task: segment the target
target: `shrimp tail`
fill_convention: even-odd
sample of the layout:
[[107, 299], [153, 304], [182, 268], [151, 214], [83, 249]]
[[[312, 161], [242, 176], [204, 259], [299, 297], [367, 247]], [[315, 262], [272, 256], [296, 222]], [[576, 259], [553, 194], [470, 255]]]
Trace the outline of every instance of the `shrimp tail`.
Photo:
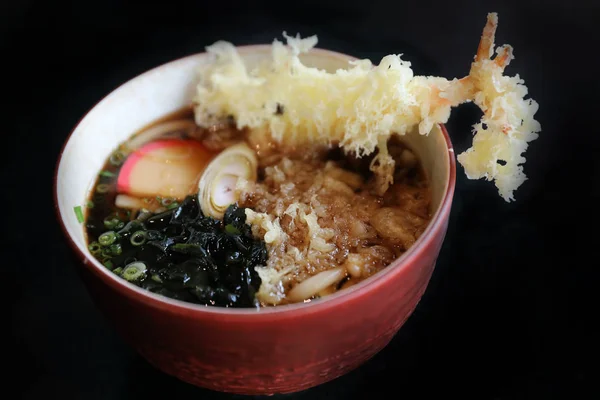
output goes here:
[[508, 66], [511, 61], [514, 57], [513, 54], [513, 50], [512, 46], [508, 45], [503, 45], [497, 49], [497, 55], [494, 60], [495, 64], [503, 70]]
[[[475, 62], [479, 62], [491, 59], [494, 53], [495, 35], [498, 24], [497, 13], [489, 13], [487, 17], [487, 21], [482, 34], [475, 58]], [[497, 55], [494, 60], [494, 63], [503, 70], [507, 66], [513, 58], [513, 50], [511, 45], [502, 45], [496, 51]]]
[[487, 16], [487, 21], [482, 34], [478, 48], [475, 58], [475, 61], [480, 61], [491, 58], [493, 54], [493, 50], [495, 38], [495, 34], [498, 24], [498, 20], [497, 13], [489, 13]]

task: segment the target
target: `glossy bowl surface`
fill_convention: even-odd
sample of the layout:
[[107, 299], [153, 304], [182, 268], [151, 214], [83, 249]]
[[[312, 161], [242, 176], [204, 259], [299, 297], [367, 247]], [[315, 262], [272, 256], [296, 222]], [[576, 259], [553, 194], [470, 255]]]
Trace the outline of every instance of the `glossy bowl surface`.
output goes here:
[[[262, 309], [226, 309], [189, 304], [150, 293], [117, 277], [105, 268], [88, 253], [82, 224], [78, 224], [73, 208], [84, 203], [95, 177], [112, 150], [136, 131], [154, 121], [189, 104], [194, 93], [197, 67], [208, 60], [207, 54], [201, 53], [177, 60], [155, 68], [129, 81], [105, 97], [82, 118], [66, 141], [58, 161], [54, 185], [55, 205], [59, 221], [77, 259], [82, 278], [96, 304], [127, 342], [155, 367], [184, 381], [209, 389], [244, 394], [270, 394], [295, 392], [329, 381], [359, 366], [387, 345], [415, 308], [428, 284], [446, 232], [455, 184], [455, 157], [445, 126], [436, 126], [428, 136], [406, 135], [406, 139], [421, 159], [432, 185], [435, 214], [428, 228], [411, 249], [383, 271], [357, 285], [317, 301]], [[315, 48], [301, 58], [306, 64], [329, 70], [348, 67], [349, 56]], [[271, 45], [239, 47], [245, 62], [250, 65], [271, 56]]]

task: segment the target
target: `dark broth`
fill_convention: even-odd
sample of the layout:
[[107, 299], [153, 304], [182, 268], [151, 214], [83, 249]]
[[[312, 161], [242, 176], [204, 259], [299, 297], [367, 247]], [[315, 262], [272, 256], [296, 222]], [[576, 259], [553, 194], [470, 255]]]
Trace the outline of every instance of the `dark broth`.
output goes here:
[[[202, 215], [196, 194], [189, 195], [183, 199], [148, 197], [141, 199], [147, 207], [132, 209], [119, 208], [115, 204], [118, 176], [128, 156], [128, 141], [117, 148], [108, 159], [99, 174], [89, 198], [85, 225], [90, 250], [95, 257], [114, 273], [140, 287], [163, 296], [198, 304], [228, 307], [257, 307], [270, 304], [256, 299], [262, 282], [254, 267], [269, 265], [269, 261], [283, 260], [284, 254], [275, 246], [268, 249], [264, 242], [256, 238], [246, 220], [245, 207], [274, 215], [279, 204], [310, 203], [306, 196], [317, 176], [329, 178], [325, 165], [328, 161], [347, 172], [360, 176], [363, 183], [345, 194], [332, 188], [319, 191], [319, 199], [328, 212], [318, 221], [322, 226], [336, 232], [332, 241], [336, 250], [307, 261], [283, 284], [287, 290], [311, 276], [323, 271], [344, 265], [349, 254], [361, 263], [359, 275], [350, 273], [327, 292], [347, 287], [367, 278], [386, 266], [405, 251], [423, 231], [430, 218], [430, 194], [426, 176], [418, 159], [408, 168], [397, 167], [394, 183], [383, 197], [370, 194], [375, 179], [369, 169], [372, 157], [355, 158], [346, 155], [338, 149], [311, 149], [286, 155], [291, 161], [275, 150], [273, 154], [259, 154], [258, 187], [235, 204], [229, 207], [222, 221]], [[194, 139], [216, 152], [241, 139], [248, 140], [246, 133], [225, 125], [201, 131]], [[418, 220], [418, 225], [412, 225], [409, 239], [394, 237], [395, 227], [389, 225], [390, 218], [409, 222]], [[306, 227], [297, 225], [288, 234], [295, 247], [308, 248]], [[186, 108], [145, 127], [140, 132], [167, 121], [193, 120], [192, 108]], [[273, 181], [273, 167], [279, 165], [283, 171], [287, 162], [292, 164], [284, 182]], [[399, 158], [407, 146], [395, 138], [389, 142], [390, 154]], [[174, 131], [168, 134], [172, 140], [191, 140], [185, 133]], [[284, 196], [281, 189], [286, 182], [296, 184], [297, 190]], [[364, 238], [351, 233], [358, 225], [367, 228]], [[391, 215], [376, 215], [391, 210]]]
[[[265, 264], [267, 255], [264, 242], [254, 239], [245, 221], [244, 209], [233, 206], [229, 207], [223, 221], [204, 216], [199, 208], [197, 196], [188, 196], [181, 202], [168, 198], [143, 198], [148, 205], [159, 206], [157, 214], [142, 209], [135, 211], [115, 207], [117, 180], [121, 167], [127, 156], [124, 152], [125, 147], [121, 146], [109, 157], [97, 179], [87, 205], [86, 231], [90, 250], [95, 257], [116, 274], [145, 289], [168, 297], [199, 304], [229, 307], [258, 307], [254, 294], [260, 285], [260, 280], [253, 266]], [[191, 111], [187, 109], [158, 121], [153, 125], [172, 119], [191, 118]]]

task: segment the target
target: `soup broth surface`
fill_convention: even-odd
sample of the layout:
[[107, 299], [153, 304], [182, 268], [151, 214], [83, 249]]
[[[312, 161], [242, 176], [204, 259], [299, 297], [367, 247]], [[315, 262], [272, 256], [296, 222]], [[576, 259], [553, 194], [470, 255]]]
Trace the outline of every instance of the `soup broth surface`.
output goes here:
[[[427, 179], [415, 154], [398, 139], [391, 139], [387, 146], [396, 163], [393, 183], [382, 197], [376, 194], [374, 177], [368, 168], [374, 157], [357, 158], [343, 153], [337, 148], [309, 148], [281, 150], [271, 143], [262, 143], [247, 132], [237, 130], [228, 122], [208, 129], [188, 128], [194, 118], [191, 109], [185, 109], [161, 120], [142, 130], [113, 152], [100, 172], [87, 205], [86, 231], [90, 250], [107, 268], [134, 284], [161, 295], [199, 304], [232, 307], [256, 307], [314, 300], [355, 284], [383, 269], [409, 248], [424, 231], [431, 218], [431, 194]], [[189, 153], [197, 165], [199, 154], [209, 161], [221, 151], [244, 140], [258, 154], [257, 182], [241, 182], [238, 186], [238, 201], [227, 209], [223, 220], [203, 215], [197, 194], [199, 175], [174, 196], [124, 194], [120, 174], [125, 174], [123, 165], [132, 157], [167, 163], [176, 162], [162, 155], [155, 160], [143, 152], [143, 145], [167, 140], [174, 146], [202, 146], [202, 153]], [[141, 145], [146, 131], [170, 121], [182, 123]], [[188, 162], [179, 152], [177, 162]], [[153, 183], [151, 178], [146, 186], [151, 188]]]

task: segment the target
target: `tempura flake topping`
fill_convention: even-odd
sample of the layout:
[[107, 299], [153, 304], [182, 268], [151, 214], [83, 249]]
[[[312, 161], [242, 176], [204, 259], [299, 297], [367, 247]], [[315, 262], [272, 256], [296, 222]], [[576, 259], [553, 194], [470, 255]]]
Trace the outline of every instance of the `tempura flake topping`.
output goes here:
[[513, 58], [512, 47], [505, 45], [494, 49], [494, 38], [497, 25], [497, 14], [489, 13], [475, 58], [468, 75], [461, 79], [414, 75], [410, 62], [402, 60], [400, 55], [387, 55], [375, 66], [368, 60], [351, 61], [348, 69], [341, 69], [332, 73], [304, 65], [298, 56], [314, 48], [317, 42], [316, 36], [303, 39], [285, 35], [287, 46], [276, 39], [272, 45], [272, 60], [249, 70], [234, 46], [227, 42], [218, 42], [207, 48], [214, 60], [201, 68], [195, 101], [195, 120], [199, 126], [211, 126], [228, 116], [233, 116], [239, 129], [250, 128], [254, 135], [267, 136], [282, 146], [323, 145], [335, 144], [359, 157], [378, 152], [370, 167], [378, 176], [378, 190], [382, 195], [393, 181], [394, 160], [387, 152], [387, 141], [392, 134], [403, 135], [417, 129], [421, 135], [427, 135], [435, 124], [448, 122], [451, 108], [472, 100], [483, 112], [483, 118], [474, 127], [473, 146], [457, 157], [468, 178], [494, 180], [500, 195], [507, 201], [513, 200], [513, 192], [526, 180], [522, 165], [525, 161], [523, 154], [529, 142], [537, 138], [541, 125], [533, 118], [539, 106], [533, 99], [525, 99], [527, 88], [518, 75], [513, 77], [503, 75], [504, 69]]

